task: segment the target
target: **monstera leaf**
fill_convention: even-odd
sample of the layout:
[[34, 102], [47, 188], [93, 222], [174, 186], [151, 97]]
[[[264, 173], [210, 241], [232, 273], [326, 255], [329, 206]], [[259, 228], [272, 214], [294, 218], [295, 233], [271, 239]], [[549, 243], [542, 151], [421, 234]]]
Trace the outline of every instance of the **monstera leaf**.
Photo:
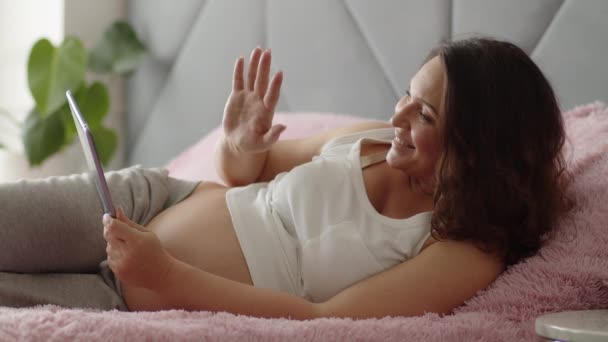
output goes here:
[[34, 109], [28, 116], [25, 122], [23, 136], [23, 140], [26, 154], [30, 165], [34, 166], [39, 165], [47, 158], [58, 151], [64, 146], [65, 135], [64, 123], [62, 119], [60, 111], [56, 111], [50, 115], [44, 117]]
[[31, 166], [39, 165], [46, 159], [66, 146], [74, 142], [77, 132], [65, 95], [66, 90], [71, 90], [80, 109], [91, 130], [100, 158], [105, 166], [109, 162], [117, 146], [117, 137], [114, 131], [103, 126], [103, 120], [110, 108], [110, 100], [108, 90], [103, 83], [97, 82], [87, 85], [85, 74], [87, 69], [102, 73], [124, 74], [132, 72], [140, 63], [146, 50], [128, 23], [119, 21], [114, 23], [106, 30], [89, 55], [80, 40], [74, 37], [66, 37], [59, 47], [55, 47], [48, 39], [39, 39], [31, 49], [27, 65], [28, 83], [35, 105], [22, 128], [22, 139], [26, 154]]
[[[74, 97], [82, 114], [90, 127], [95, 128], [101, 126], [104, 118], [108, 113], [110, 106], [110, 99], [108, 91], [105, 85], [99, 82], [95, 82], [88, 88], [85, 84], [74, 93]], [[62, 107], [62, 115], [66, 124], [65, 126], [66, 132], [66, 143], [70, 143], [74, 138], [76, 134], [76, 128], [69, 107], [66, 102], [66, 106]]]
[[42, 39], [36, 42], [30, 53], [28, 61], [28, 81], [30, 90], [36, 104], [36, 110], [43, 118], [56, 111], [66, 103], [65, 91], [69, 89], [74, 89], [78, 88], [84, 79], [87, 63], [87, 54], [85, 49], [80, 40], [72, 37], [65, 38], [57, 49], [48, 39]]
[[116, 148], [117, 144], [117, 137], [115, 132], [102, 126], [91, 129], [98, 154], [102, 164], [107, 165], [109, 162]]
[[127, 74], [133, 71], [140, 63], [144, 55], [146, 50], [144, 46], [138, 39], [135, 33], [129, 24], [121, 21], [117, 21], [106, 30], [101, 38], [95, 45], [90, 53], [89, 68], [98, 73], [105, 73], [112, 72], [118, 74]]

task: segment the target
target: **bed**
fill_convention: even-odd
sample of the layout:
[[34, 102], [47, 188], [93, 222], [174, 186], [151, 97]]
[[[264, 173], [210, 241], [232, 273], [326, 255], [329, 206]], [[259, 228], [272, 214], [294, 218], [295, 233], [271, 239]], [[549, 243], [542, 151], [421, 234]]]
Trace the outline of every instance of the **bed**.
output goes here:
[[181, 0], [178, 5], [166, 1], [136, 0], [129, 2], [129, 18], [150, 50], [143, 64], [128, 82], [127, 165], [166, 166], [174, 177], [217, 180], [210, 155], [230, 85], [230, 77], [235, 57], [248, 54], [256, 45], [272, 48], [274, 68], [285, 71], [285, 81], [276, 119], [289, 125], [284, 137], [296, 137], [359, 120], [387, 120], [428, 50], [442, 40], [482, 34], [512, 41], [529, 53], [553, 83], [562, 107], [568, 135], [568, 167], [575, 177], [567, 189], [581, 204], [558, 224], [559, 235], [534, 256], [508, 269], [492, 285], [444, 317], [431, 313], [416, 317], [391, 317], [358, 321], [329, 318], [301, 322], [284, 319], [261, 319], [224, 313], [169, 311], [151, 313], [103, 312], [46, 306], [28, 309], [0, 308], [0, 340], [199, 340], [254, 340], [258, 341], [365, 340], [399, 341], [406, 340], [442, 341], [447, 340], [535, 340], [534, 321], [539, 315], [559, 311], [608, 308], [608, 191], [608, 67], [608, 2], [601, 0], [522, 0], [518, 1], [488, 0], [309, 0], [305, 1], [285, 0]]

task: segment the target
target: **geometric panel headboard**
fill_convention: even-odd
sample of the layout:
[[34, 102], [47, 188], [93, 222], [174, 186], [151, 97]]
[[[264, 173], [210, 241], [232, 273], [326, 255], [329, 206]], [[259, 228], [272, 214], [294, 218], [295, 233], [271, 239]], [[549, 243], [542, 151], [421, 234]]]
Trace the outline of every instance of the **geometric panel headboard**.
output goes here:
[[442, 40], [463, 38], [473, 34], [482, 34], [514, 42], [532, 56], [552, 83], [564, 109], [594, 100], [608, 100], [608, 1], [600, 0], [268, 0], [181, 0], [177, 2], [158, 0], [137, 0], [129, 2], [129, 19], [150, 50], [145, 62], [129, 80], [128, 94], [127, 163], [160, 167], [220, 123], [224, 104], [230, 88], [233, 63], [239, 55], [247, 56], [256, 45], [273, 49], [273, 68], [283, 70], [285, 75], [278, 111], [320, 111], [342, 113], [378, 119], [388, 119], [398, 98], [403, 95], [411, 78], [430, 49]]

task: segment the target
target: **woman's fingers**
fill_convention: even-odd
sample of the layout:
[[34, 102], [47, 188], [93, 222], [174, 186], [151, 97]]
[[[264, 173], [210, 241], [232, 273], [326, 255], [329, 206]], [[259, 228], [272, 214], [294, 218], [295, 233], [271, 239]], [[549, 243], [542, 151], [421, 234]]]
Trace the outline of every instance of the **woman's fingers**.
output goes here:
[[147, 231], [144, 227], [136, 223], [131, 220], [125, 215], [124, 211], [120, 206], [117, 210], [117, 219], [128, 225], [129, 227], [134, 228], [140, 231]]
[[[264, 105], [273, 112], [279, 98], [283, 75], [281, 71], [277, 72], [272, 79], [269, 87], [269, 79], [272, 59], [271, 50], [262, 51], [259, 47], [253, 50], [251, 54], [246, 88], [248, 90], [257, 92], [263, 99]], [[244, 60], [240, 57], [235, 64], [233, 83], [233, 91], [242, 90], [245, 80], [242, 78], [244, 65]]]
[[[111, 242], [129, 243], [135, 239], [139, 233], [140, 228], [136, 226], [132, 226], [118, 218], [114, 219], [104, 216], [104, 237], [106, 241]], [[121, 216], [120, 211], [118, 211], [116, 216]]]
[[116, 231], [116, 227], [114, 227], [115, 223], [113, 223], [112, 218], [109, 214], [104, 214], [103, 217], [103, 226], [104, 224], [103, 232], [103, 236], [105, 240], [109, 243], [113, 243], [118, 244], [119, 242], [123, 242], [124, 244], [124, 240], [120, 239], [117, 234]]
[[260, 59], [262, 53], [260, 48], [258, 47], [253, 50], [251, 55], [250, 58], [250, 62], [248, 71], [247, 88], [248, 90], [253, 91], [254, 89], [255, 82], [258, 69], [258, 66]]
[[282, 71], [278, 71], [274, 76], [270, 84], [268, 91], [264, 97], [264, 105], [272, 112], [274, 112], [276, 106], [280, 95], [280, 90], [282, 83], [283, 79], [283, 75]]
[[239, 57], [236, 62], [235, 64], [233, 78], [233, 82], [232, 87], [233, 91], [240, 91], [244, 89], [244, 80], [243, 76], [244, 64], [244, 59], [243, 57]]
[[278, 141], [280, 135], [286, 128], [286, 126], [279, 124], [275, 125], [273, 125], [263, 137], [262, 137], [264, 145], [268, 146], [273, 144], [277, 141]]
[[261, 96], [259, 97], [264, 97], [265, 93], [267, 92], [271, 61], [271, 54], [270, 50], [267, 50], [262, 53], [259, 64], [258, 69], [256, 81], [254, 86], [254, 90]]
[[123, 252], [122, 248], [124, 247], [122, 244], [113, 242], [108, 242], [106, 248], [106, 253], [108, 257], [108, 259], [116, 261], [117, 260], [121, 259], [122, 255], [123, 257]]
[[118, 245], [125, 242], [124, 240], [120, 239], [116, 236], [112, 230], [112, 228], [106, 227], [104, 227], [103, 235], [105, 240], [109, 243], [111, 243], [115, 245]]

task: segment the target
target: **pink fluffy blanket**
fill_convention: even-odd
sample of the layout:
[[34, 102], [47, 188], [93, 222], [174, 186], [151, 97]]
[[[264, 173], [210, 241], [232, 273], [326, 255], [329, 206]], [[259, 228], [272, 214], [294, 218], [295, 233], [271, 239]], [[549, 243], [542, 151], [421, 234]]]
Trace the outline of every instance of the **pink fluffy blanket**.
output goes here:
[[408, 340], [441, 341], [483, 340], [487, 341], [534, 340], [534, 319], [544, 313], [572, 310], [608, 308], [608, 107], [600, 102], [576, 108], [564, 114], [569, 140], [569, 168], [575, 177], [567, 190], [578, 200], [578, 206], [559, 223], [557, 237], [541, 249], [538, 254], [511, 267], [487, 289], [482, 291], [450, 315], [442, 317], [431, 313], [418, 317], [373, 319], [358, 321], [343, 319], [320, 319], [302, 322], [283, 319], [261, 319], [222, 313], [171, 311], [148, 313], [64, 309], [54, 306], [45, 306], [27, 309], [0, 308], [0, 340], [33, 340], [56, 341], [75, 340], [98, 341], [147, 340], [256, 340], [260, 341], [359, 340], [399, 341]]

